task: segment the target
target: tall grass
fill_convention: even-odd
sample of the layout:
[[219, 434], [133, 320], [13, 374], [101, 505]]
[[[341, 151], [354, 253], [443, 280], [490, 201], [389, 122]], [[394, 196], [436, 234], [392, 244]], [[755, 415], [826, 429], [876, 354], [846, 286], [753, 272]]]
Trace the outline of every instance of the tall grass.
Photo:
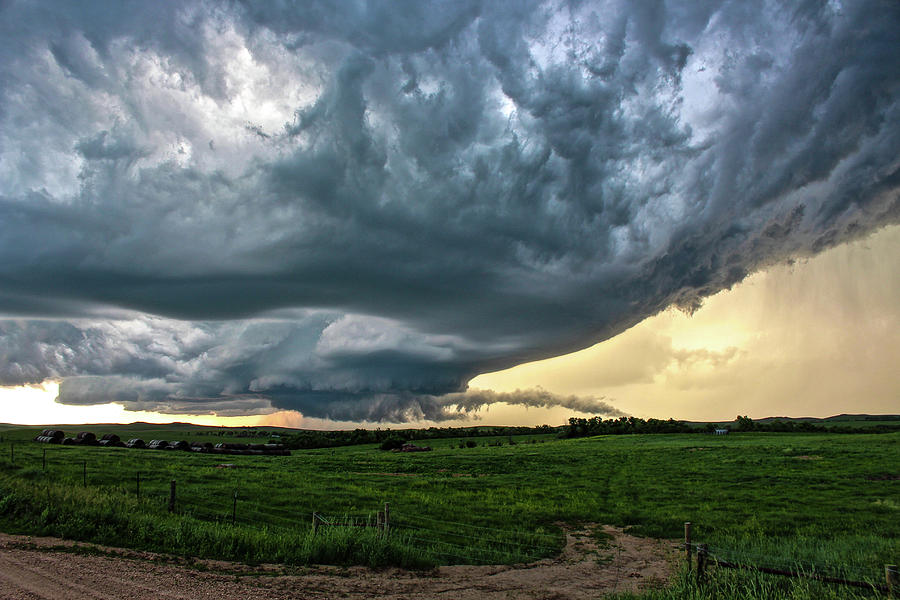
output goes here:
[[702, 584], [698, 584], [693, 574], [682, 569], [670, 584], [665, 588], [648, 590], [638, 594], [624, 593], [609, 596], [607, 600], [872, 600], [889, 597], [885, 593], [859, 588], [823, 583], [808, 579], [790, 578], [753, 572], [711, 568]]
[[[231, 457], [112, 448], [48, 447], [22, 441], [15, 446], [15, 465], [10, 464], [6, 444], [0, 445], [0, 528], [201, 556], [261, 562], [427, 566], [435, 564], [516, 563], [553, 555], [562, 545], [560, 525], [599, 523], [621, 526], [638, 535], [678, 539], [685, 520], [694, 522], [694, 538], [734, 561], [760, 565], [759, 556], [777, 566], [826, 568], [850, 579], [883, 578], [883, 564], [900, 562], [900, 434], [860, 435], [749, 433], [717, 437], [698, 435], [639, 435], [589, 438], [462, 448], [453, 440], [439, 440], [430, 453], [396, 454], [365, 446], [295, 452], [291, 457]], [[805, 581], [721, 569], [712, 571], [707, 587], [695, 589], [677, 579], [670, 590], [651, 592], [661, 598], [746, 597], [727, 590], [745, 585], [750, 598], [841, 597], [866, 592]], [[394, 529], [387, 539], [362, 528], [323, 528], [313, 537], [309, 525], [312, 511], [354, 519], [369, 519], [388, 500]], [[169, 480], [178, 481], [177, 515], [165, 511]], [[230, 525], [235, 491], [238, 497], [235, 527]], [[141, 501], [136, 500], [136, 473], [141, 473]], [[82, 460], [88, 461], [87, 488], [83, 484]], [[47, 450], [47, 470], [42, 470], [42, 451]]]
[[133, 548], [194, 557], [225, 559], [251, 563], [272, 562], [293, 565], [320, 564], [382, 566], [392, 565], [416, 569], [432, 567], [436, 563], [418, 550], [402, 532], [386, 536], [376, 529], [321, 528], [315, 533], [310, 527], [291, 530], [265, 527], [259, 528], [199, 520], [188, 514], [170, 515], [133, 498], [102, 490], [67, 486], [46, 482], [24, 482], [7, 476], [0, 479], [0, 527], [9, 532], [54, 536], [117, 546], [126, 545]]

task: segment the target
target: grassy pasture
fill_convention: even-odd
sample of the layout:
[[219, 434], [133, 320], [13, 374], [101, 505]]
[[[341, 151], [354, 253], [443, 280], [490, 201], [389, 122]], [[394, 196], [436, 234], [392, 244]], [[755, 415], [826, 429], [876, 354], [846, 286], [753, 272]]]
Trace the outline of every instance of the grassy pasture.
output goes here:
[[[694, 522], [694, 541], [707, 543], [730, 558], [782, 565], [824, 565], [848, 578], [883, 581], [883, 565], [900, 561], [900, 433], [876, 435], [774, 434], [608, 436], [567, 440], [521, 435], [511, 446], [506, 438], [475, 438], [477, 448], [458, 448], [471, 438], [431, 440], [432, 453], [384, 453], [372, 445], [301, 451], [289, 456], [228, 456], [114, 448], [49, 446], [26, 441], [35, 429], [4, 431], [0, 454], [0, 527], [7, 531], [58, 535], [116, 545], [251, 561], [399, 564], [406, 566], [474, 562], [518, 562], [555, 554], [562, 542], [560, 525], [595, 522], [625, 526], [636, 534], [679, 539], [686, 520]], [[313, 510], [335, 519], [369, 520], [388, 501], [394, 530], [387, 541], [370, 528], [325, 528], [314, 536], [309, 529]], [[755, 598], [804, 598], [826, 593], [814, 584], [781, 582]], [[757, 577], [724, 571], [718, 578], [724, 590]], [[177, 514], [166, 513], [169, 480], [177, 480]], [[160, 434], [161, 439], [203, 440], [187, 429], [183, 436]], [[14, 440], [15, 465], [10, 463], [8, 440]], [[82, 428], [104, 434], [115, 429], [98, 426]], [[137, 499], [137, 475], [141, 472], [141, 499]], [[236, 526], [230, 525], [236, 492]], [[87, 486], [83, 486], [84, 460], [87, 464]]]

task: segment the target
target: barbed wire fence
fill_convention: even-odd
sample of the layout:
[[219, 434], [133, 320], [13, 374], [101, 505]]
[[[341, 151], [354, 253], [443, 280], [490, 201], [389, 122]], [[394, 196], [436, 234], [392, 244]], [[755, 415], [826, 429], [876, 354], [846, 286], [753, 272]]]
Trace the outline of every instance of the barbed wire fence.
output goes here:
[[[112, 456], [104, 456], [105, 470], [92, 469], [89, 458], [64, 456], [67, 450], [55, 451], [10, 442], [8, 456], [3, 457], [12, 465], [40, 467], [42, 471], [62, 472], [61, 482], [83, 487], [95, 485], [134, 496], [139, 503], [151, 510], [174, 512], [183, 516], [207, 522], [294, 533], [325, 527], [375, 528], [417, 545], [419, 550], [444, 562], [469, 564], [528, 563], [557, 555], [565, 545], [565, 533], [526, 529], [505, 529], [464, 521], [453, 521], [422, 514], [414, 510], [393, 511], [389, 518], [387, 504], [384, 511], [329, 513], [316, 511], [310, 513], [272, 505], [235, 485], [230, 492], [213, 496], [196, 494], [191, 483], [177, 483], [176, 474], [164, 467], [170, 462], [164, 451], [146, 450], [147, 463], [139, 470], [134, 470], [126, 476], [120, 467], [111, 476], [108, 461]], [[842, 585], [889, 593], [900, 592], [900, 577], [896, 564], [884, 565], [884, 580], [874, 569], [838, 564], [828, 564], [721, 545], [697, 543], [691, 539], [692, 523], [686, 522], [684, 545], [679, 545], [685, 552], [688, 570], [692, 571], [699, 585], [703, 584], [711, 568], [734, 569], [785, 577], [809, 579], [828, 584]]]
[[[786, 557], [769, 553], [756, 552], [742, 548], [731, 548], [721, 545], [714, 545], [693, 542], [691, 538], [692, 523], [685, 522], [685, 535], [684, 544], [679, 546], [685, 550], [687, 569], [694, 574], [697, 585], [704, 585], [709, 575], [709, 567], [732, 569], [784, 577], [813, 580], [821, 583], [860, 588], [890, 594], [900, 591], [900, 577], [896, 564], [884, 564], [884, 583], [879, 582], [881, 575], [875, 570], [858, 566], [818, 562], [807, 559]], [[696, 566], [692, 559], [696, 554]]]
[[[55, 482], [75, 487], [91, 487], [120, 492], [135, 499], [149, 511], [170, 512], [201, 521], [293, 533], [326, 527], [375, 528], [416, 546], [418, 551], [433, 557], [440, 563], [485, 564], [508, 563], [526, 563], [557, 555], [565, 543], [564, 533], [549, 533], [542, 530], [496, 528], [469, 522], [442, 520], [410, 510], [392, 513], [388, 521], [388, 506], [382, 511], [329, 513], [326, 509], [309, 513], [269, 504], [266, 499], [235, 486], [224, 494], [197, 493], [197, 486], [190, 482], [178, 481], [179, 473], [166, 468], [169, 462], [167, 453], [157, 450], [141, 450], [146, 463], [137, 470], [131, 463], [112, 466], [117, 460], [115, 453], [91, 456], [67, 456], [71, 447], [36, 448], [27, 444], [10, 445], [9, 463], [55, 474]], [[182, 454], [182, 459], [203, 458], [203, 454]], [[212, 465], [207, 454], [203, 467], [226, 466]], [[99, 469], [96, 463], [103, 460]]]

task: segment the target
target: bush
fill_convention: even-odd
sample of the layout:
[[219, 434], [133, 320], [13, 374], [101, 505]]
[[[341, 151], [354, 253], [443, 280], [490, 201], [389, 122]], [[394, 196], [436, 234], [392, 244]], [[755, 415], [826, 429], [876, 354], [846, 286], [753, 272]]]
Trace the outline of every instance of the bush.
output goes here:
[[384, 441], [380, 446], [380, 449], [385, 451], [397, 449], [401, 448], [405, 442], [405, 440], [397, 436], [391, 436]]

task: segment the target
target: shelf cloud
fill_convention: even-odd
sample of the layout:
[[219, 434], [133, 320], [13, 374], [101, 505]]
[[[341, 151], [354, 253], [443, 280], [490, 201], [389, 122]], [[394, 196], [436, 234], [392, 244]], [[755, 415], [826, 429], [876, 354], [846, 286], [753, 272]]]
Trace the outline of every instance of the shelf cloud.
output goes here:
[[672, 305], [694, 311], [709, 296], [771, 265], [823, 251], [900, 220], [900, 62], [896, 54], [900, 4], [878, 0], [851, 2], [416, 2], [300, 2], [4, 3], [0, 12], [0, 385], [60, 380], [60, 402], [122, 402], [126, 407], [172, 412], [290, 410], [340, 420], [449, 419], [497, 402], [621, 415], [600, 399], [559, 397], [536, 389], [509, 395], [465, 390], [475, 375], [595, 344]]

